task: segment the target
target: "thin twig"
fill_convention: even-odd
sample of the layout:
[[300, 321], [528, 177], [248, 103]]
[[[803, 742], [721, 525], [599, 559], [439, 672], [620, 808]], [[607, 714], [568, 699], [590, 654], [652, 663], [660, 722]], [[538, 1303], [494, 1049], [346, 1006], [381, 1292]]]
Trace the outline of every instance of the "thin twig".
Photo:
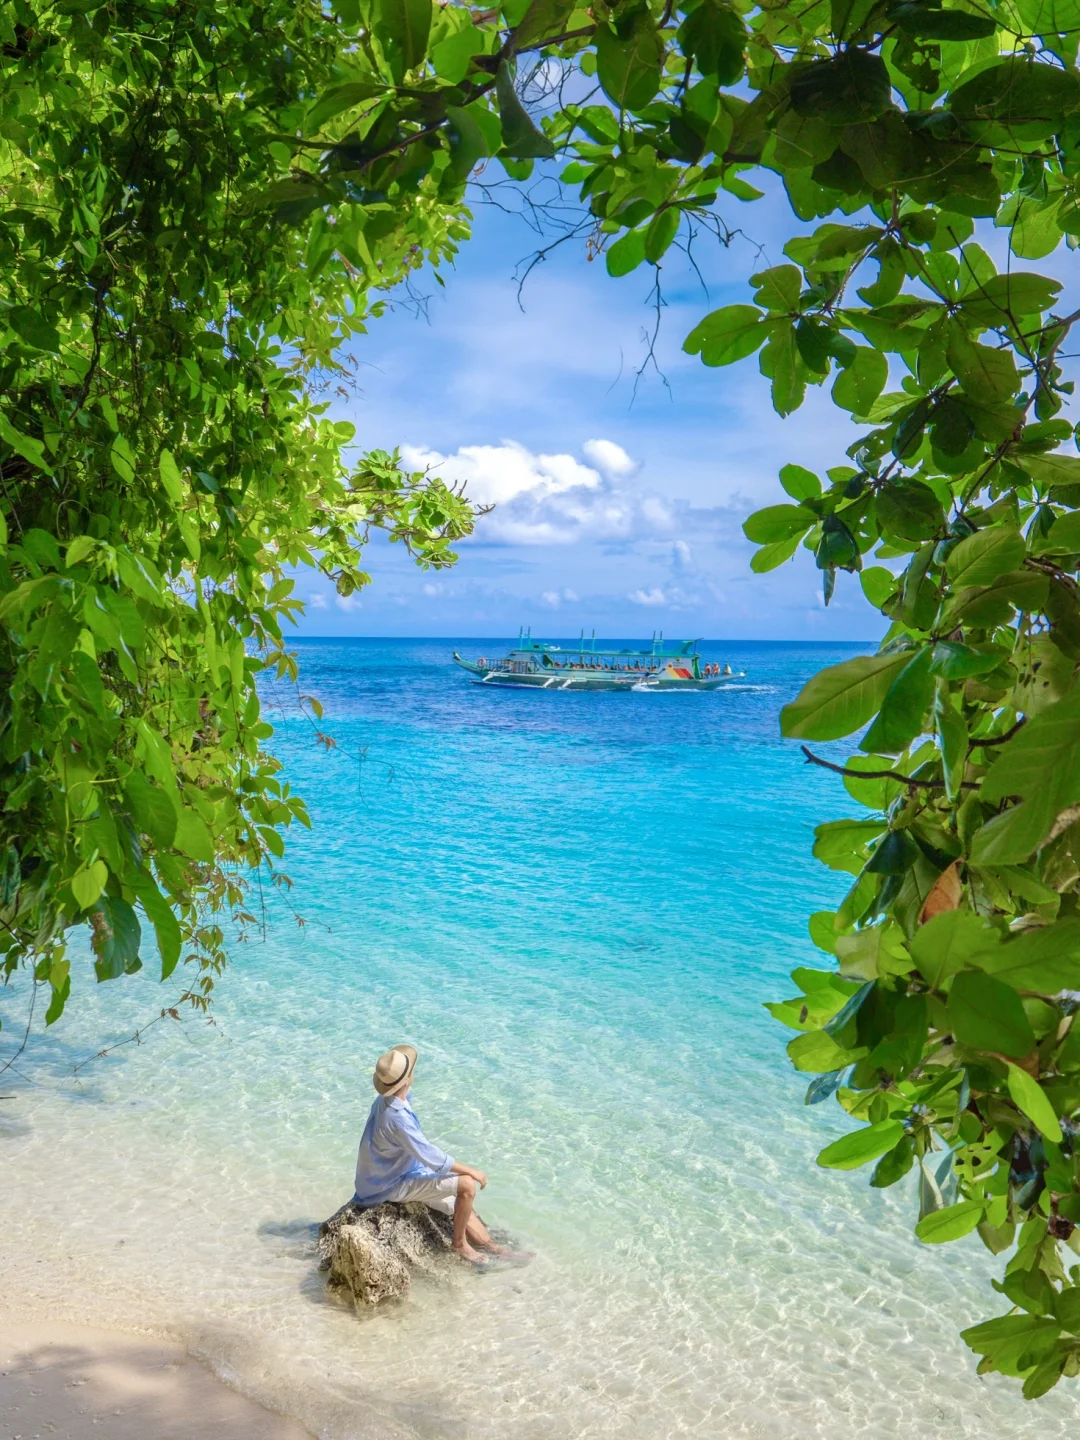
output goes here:
[[971, 747], [979, 746], [984, 747], [997, 746], [1005, 743], [1013, 737], [1026, 723], [1026, 717], [1022, 717], [1008, 730], [999, 736], [987, 738], [975, 738], [968, 741]]
[[37, 995], [40, 982], [34, 977], [27, 1023], [22, 1040], [15, 1052], [0, 1068], [0, 1074], [4, 1073], [14, 1065], [16, 1061], [26, 1049], [32, 1024]]

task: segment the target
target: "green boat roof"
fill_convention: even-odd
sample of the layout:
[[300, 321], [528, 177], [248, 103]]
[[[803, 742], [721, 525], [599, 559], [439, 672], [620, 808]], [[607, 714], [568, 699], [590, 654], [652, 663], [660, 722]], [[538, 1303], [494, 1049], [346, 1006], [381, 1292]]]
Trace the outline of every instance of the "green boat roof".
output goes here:
[[590, 639], [586, 639], [583, 631], [577, 645], [565, 642], [551, 642], [532, 639], [530, 630], [523, 629], [511, 654], [540, 654], [607, 657], [654, 659], [694, 658], [699, 640], [665, 641], [662, 632], [654, 633], [651, 644], [646, 648], [607, 648], [602, 641], [598, 647], [594, 631]]

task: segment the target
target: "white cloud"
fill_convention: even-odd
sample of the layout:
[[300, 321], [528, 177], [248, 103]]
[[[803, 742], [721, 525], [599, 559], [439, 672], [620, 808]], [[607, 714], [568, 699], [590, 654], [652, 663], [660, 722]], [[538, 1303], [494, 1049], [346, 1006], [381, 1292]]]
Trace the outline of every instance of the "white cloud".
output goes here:
[[642, 587], [630, 593], [628, 597], [632, 603], [647, 607], [667, 606], [669, 601], [663, 590], [658, 587], [653, 587], [646, 591]]
[[684, 540], [676, 540], [672, 547], [671, 566], [673, 573], [680, 574], [689, 572], [692, 567], [692, 559], [689, 545]]
[[542, 603], [552, 608], [558, 608], [561, 602], [561, 597], [558, 591], [546, 591], [540, 596]]
[[356, 594], [347, 596], [337, 595], [335, 598], [335, 604], [337, 608], [347, 613], [361, 608], [361, 601]]
[[583, 451], [596, 465], [587, 465], [569, 453], [535, 453], [511, 440], [498, 445], [465, 445], [450, 455], [413, 446], [402, 446], [403, 458], [410, 468], [431, 470], [452, 483], [464, 483], [469, 499], [496, 508], [477, 522], [476, 541], [491, 545], [571, 545], [585, 539], [619, 541], [670, 534], [677, 524], [672, 504], [656, 495], [642, 494], [622, 483], [638, 466], [616, 442], [596, 439], [585, 442]]
[[421, 592], [425, 597], [432, 598], [438, 596], [441, 592], [441, 586], [430, 582], [422, 585]]
[[326, 610], [328, 607], [326, 597], [321, 593], [317, 592], [313, 592], [308, 595], [306, 603], [309, 609], [314, 610]]
[[612, 441], [603, 438], [586, 440], [582, 447], [583, 453], [592, 464], [605, 475], [613, 479], [627, 477], [635, 472], [639, 466], [622, 447]]

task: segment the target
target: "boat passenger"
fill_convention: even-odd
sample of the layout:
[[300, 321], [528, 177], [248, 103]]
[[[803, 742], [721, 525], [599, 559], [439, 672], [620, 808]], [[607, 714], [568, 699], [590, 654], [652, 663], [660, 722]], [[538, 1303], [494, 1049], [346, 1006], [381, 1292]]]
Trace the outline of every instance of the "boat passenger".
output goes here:
[[732, 671], [730, 664], [725, 664], [723, 668], [722, 674], [726, 676], [731, 676], [733, 672]]

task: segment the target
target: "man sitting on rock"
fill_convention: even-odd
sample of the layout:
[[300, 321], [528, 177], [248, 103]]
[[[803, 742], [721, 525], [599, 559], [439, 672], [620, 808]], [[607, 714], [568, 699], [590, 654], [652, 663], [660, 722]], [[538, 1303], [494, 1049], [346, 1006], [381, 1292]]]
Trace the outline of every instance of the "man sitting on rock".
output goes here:
[[494, 1242], [482, 1221], [472, 1211], [477, 1188], [484, 1189], [488, 1181], [482, 1171], [455, 1161], [427, 1140], [408, 1099], [418, 1054], [411, 1045], [400, 1044], [383, 1054], [376, 1063], [373, 1080], [378, 1096], [372, 1106], [359, 1148], [355, 1181], [355, 1203], [367, 1208], [388, 1202], [419, 1202], [453, 1217], [452, 1250], [473, 1263], [484, 1263], [475, 1246], [500, 1254], [509, 1253]]

